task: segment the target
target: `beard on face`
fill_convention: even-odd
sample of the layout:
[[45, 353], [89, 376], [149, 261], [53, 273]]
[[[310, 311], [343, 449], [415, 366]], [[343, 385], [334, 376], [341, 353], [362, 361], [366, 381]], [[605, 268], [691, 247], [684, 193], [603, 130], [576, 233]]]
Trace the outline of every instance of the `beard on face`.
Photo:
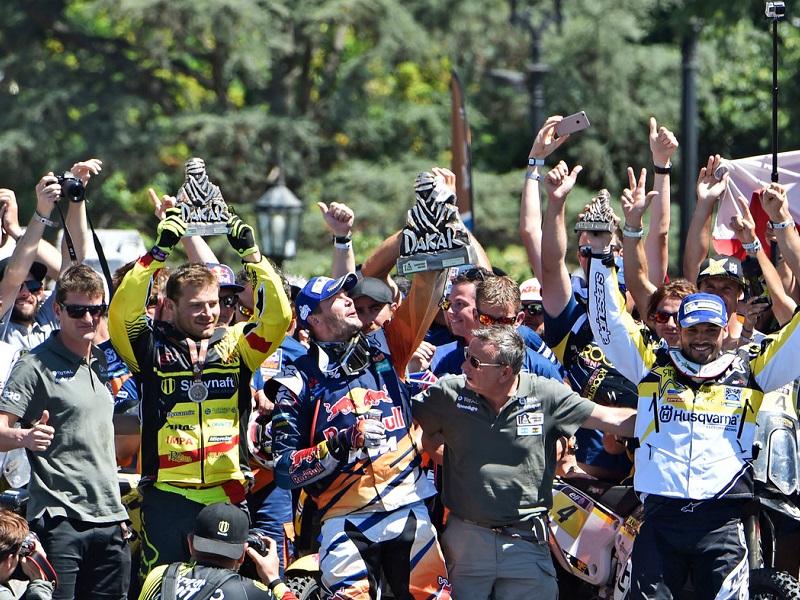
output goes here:
[[326, 324], [330, 333], [338, 341], [347, 341], [361, 331], [362, 326], [360, 320], [350, 321], [344, 317], [329, 315], [326, 319]]
[[25, 305], [21, 308], [15, 303], [12, 309], [11, 316], [11, 322], [22, 322], [29, 323], [33, 322], [38, 308], [38, 302], [36, 306]]

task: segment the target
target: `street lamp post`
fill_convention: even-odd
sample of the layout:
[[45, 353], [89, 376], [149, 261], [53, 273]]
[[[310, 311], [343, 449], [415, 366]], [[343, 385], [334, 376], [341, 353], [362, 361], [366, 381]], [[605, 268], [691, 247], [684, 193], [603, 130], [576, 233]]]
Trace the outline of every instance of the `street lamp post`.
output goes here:
[[305, 207], [293, 192], [286, 186], [282, 169], [277, 180], [256, 202], [255, 209], [260, 237], [260, 244], [261, 252], [280, 266], [285, 259], [293, 258], [296, 254], [300, 225], [300, 220]]

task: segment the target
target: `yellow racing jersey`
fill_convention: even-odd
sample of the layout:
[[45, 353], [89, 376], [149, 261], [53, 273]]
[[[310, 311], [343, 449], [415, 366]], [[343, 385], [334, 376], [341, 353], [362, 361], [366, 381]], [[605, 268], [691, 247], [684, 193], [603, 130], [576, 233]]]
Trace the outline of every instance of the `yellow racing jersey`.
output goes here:
[[113, 299], [109, 311], [109, 330], [113, 344], [136, 378], [140, 389], [141, 445], [141, 466], [143, 481], [204, 503], [229, 499], [235, 502], [243, 500], [247, 480], [250, 476], [246, 430], [251, 407], [251, 392], [249, 386], [253, 371], [280, 345], [291, 319], [291, 310], [279, 277], [269, 262], [264, 258], [258, 263], [243, 263], [253, 283], [256, 307], [250, 321], [228, 328], [217, 328], [210, 339], [202, 373], [205, 399], [193, 400], [189, 390], [195, 383], [189, 346], [196, 343], [166, 321], [151, 322], [145, 313], [146, 302], [151, 292], [153, 277], [163, 265], [147, 253], [125, 277]]

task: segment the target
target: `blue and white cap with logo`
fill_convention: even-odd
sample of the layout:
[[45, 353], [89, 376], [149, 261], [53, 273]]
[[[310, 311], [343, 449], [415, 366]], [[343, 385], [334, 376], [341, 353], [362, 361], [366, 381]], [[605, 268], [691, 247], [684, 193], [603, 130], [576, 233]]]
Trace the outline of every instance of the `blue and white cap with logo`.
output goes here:
[[338, 279], [334, 279], [322, 276], [313, 278], [307, 283], [297, 295], [295, 302], [296, 312], [299, 321], [302, 326], [308, 327], [307, 318], [317, 307], [321, 302], [335, 295], [341, 290], [348, 291], [352, 289], [358, 281], [358, 276], [354, 273], [350, 273]]
[[727, 312], [723, 300], [718, 296], [706, 293], [694, 293], [684, 298], [679, 308], [678, 321], [682, 327], [687, 327], [701, 323], [710, 323], [724, 328], [728, 321]]

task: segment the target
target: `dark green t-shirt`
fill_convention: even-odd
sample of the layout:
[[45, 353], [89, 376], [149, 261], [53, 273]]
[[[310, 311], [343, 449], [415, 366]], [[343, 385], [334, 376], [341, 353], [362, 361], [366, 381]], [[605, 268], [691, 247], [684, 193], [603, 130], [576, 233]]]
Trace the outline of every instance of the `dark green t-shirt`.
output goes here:
[[467, 389], [464, 375], [444, 378], [413, 399], [413, 415], [427, 434], [441, 433], [445, 441], [443, 475], [443, 503], [457, 516], [489, 525], [506, 525], [525, 520], [534, 514], [543, 512], [552, 505], [552, 487], [556, 464], [555, 443], [560, 436], [571, 436], [590, 415], [595, 404], [573, 392], [569, 387], [556, 381], [521, 372], [518, 388], [497, 415], [480, 395]]
[[47, 512], [52, 516], [64, 516], [94, 523], [109, 523], [128, 519], [121, 501], [116, 471], [113, 425], [113, 397], [109, 389], [105, 357], [102, 351], [93, 346], [91, 363], [67, 349], [60, 341], [57, 333], [53, 333], [47, 340], [20, 358], [12, 369], [0, 400], [0, 411], [11, 413], [28, 425], [40, 420], [45, 409], [49, 412], [48, 424], [55, 429], [53, 441], [45, 451], [27, 452], [31, 462], [30, 502], [27, 509], [28, 518], [32, 520]]

